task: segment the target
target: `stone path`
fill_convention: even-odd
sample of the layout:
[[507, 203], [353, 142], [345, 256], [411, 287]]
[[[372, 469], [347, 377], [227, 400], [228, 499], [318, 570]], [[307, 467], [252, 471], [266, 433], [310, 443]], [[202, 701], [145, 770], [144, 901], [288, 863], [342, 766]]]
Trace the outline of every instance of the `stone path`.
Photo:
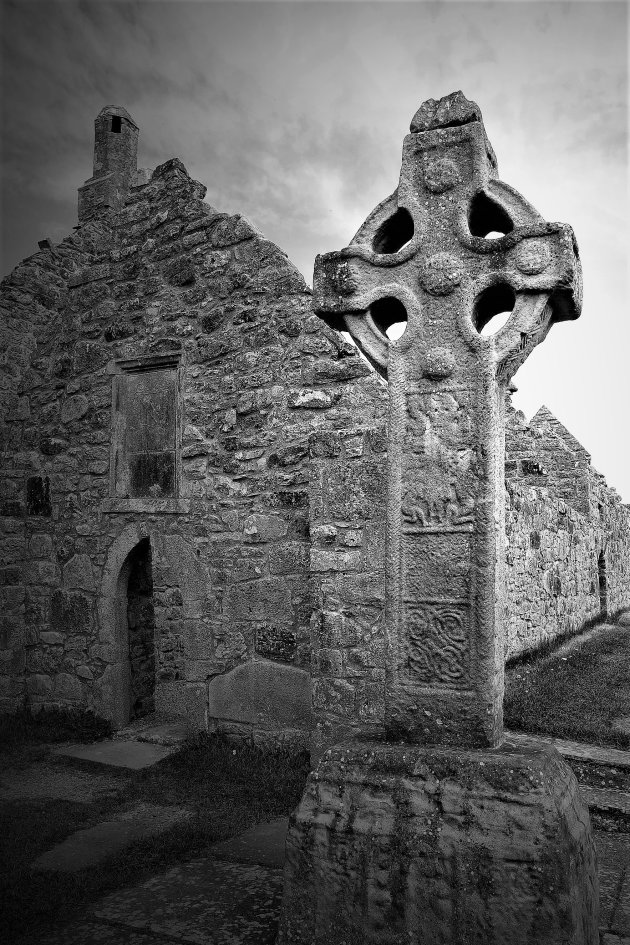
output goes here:
[[611, 748], [604, 748], [583, 743], [543, 736], [532, 736], [505, 730], [505, 738], [514, 744], [526, 746], [538, 743], [553, 745], [564, 757], [578, 761], [592, 762], [599, 764], [630, 769], [630, 752]]
[[192, 812], [181, 808], [160, 806], [141, 803], [119, 813], [110, 820], [102, 822], [92, 827], [76, 831], [59, 844], [36, 859], [32, 865], [33, 869], [60, 872], [76, 872], [103, 862], [138, 841], [159, 835], [194, 816]]
[[282, 889], [282, 867], [288, 818], [282, 818], [270, 824], [263, 824], [232, 840], [213, 845], [208, 855], [171, 869], [136, 886], [110, 894], [95, 905], [83, 921], [71, 924], [40, 941], [40, 945], [124, 945], [237, 945], [271, 945], [275, 941]]
[[57, 764], [42, 762], [22, 768], [4, 768], [0, 775], [0, 801], [10, 801], [40, 798], [49, 798], [87, 804], [98, 802], [115, 795], [125, 787], [129, 780], [118, 774], [111, 774], [99, 771], [89, 771], [73, 768], [61, 762]]

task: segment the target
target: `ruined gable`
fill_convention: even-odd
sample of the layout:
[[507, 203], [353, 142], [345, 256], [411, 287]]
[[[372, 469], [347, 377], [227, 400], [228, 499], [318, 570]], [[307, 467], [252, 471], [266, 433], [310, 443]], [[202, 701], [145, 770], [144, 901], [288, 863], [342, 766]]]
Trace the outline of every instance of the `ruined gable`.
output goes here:
[[[12, 633], [5, 638], [11, 674], [4, 679], [5, 708], [27, 695], [31, 703], [71, 702], [91, 707], [121, 723], [132, 711], [126, 644], [131, 561], [142, 543], [149, 541], [151, 572], [147, 574], [155, 618], [155, 707], [189, 715], [192, 725], [207, 726], [208, 682], [248, 663], [254, 692], [258, 674], [272, 680], [275, 666], [305, 706], [310, 704], [308, 636], [313, 605], [308, 572], [309, 436], [316, 430], [353, 428], [378, 421], [386, 394], [356, 350], [311, 313], [309, 288], [287, 257], [240, 216], [223, 213], [203, 202], [205, 187], [191, 179], [179, 159], [172, 159], [147, 176], [130, 176], [121, 206], [95, 203], [72, 237], [57, 249], [55, 309], [30, 322], [24, 337], [32, 358], [14, 384], [25, 405], [8, 412], [5, 475], [10, 498], [3, 521], [12, 570], [5, 573]], [[273, 712], [213, 699], [220, 723], [251, 728], [252, 711], [258, 726], [274, 728]], [[36, 255], [27, 278], [15, 273], [7, 282], [7, 304], [19, 293], [25, 312], [44, 288], [36, 281], [49, 253]]]

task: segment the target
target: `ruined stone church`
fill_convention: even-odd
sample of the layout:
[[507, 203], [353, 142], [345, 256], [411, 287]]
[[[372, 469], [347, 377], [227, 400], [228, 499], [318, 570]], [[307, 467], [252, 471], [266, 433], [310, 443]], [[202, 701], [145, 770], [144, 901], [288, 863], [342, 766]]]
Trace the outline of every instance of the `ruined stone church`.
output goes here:
[[[96, 118], [93, 175], [79, 190], [78, 227], [57, 246], [46, 240], [2, 282], [2, 448], [0, 604], [0, 710], [56, 705], [85, 707], [121, 726], [153, 710], [187, 717], [192, 728], [265, 735], [324, 742], [334, 733], [375, 732], [383, 719], [387, 410], [387, 386], [332, 319], [328, 325], [311, 311], [311, 291], [289, 258], [240, 215], [228, 215], [204, 202], [206, 188], [190, 178], [180, 160], [171, 159], [151, 172], [137, 169], [138, 128], [124, 107], [106, 107]], [[544, 406], [529, 423], [508, 405], [506, 452], [507, 659], [581, 629], [594, 619], [630, 605], [630, 512], [591, 464], [589, 454]], [[453, 502], [452, 485], [446, 475], [412, 513], [439, 527]], [[377, 252], [392, 252], [406, 241], [404, 219], [379, 229]], [[436, 580], [457, 582], [458, 561], [435, 560]], [[374, 315], [386, 345], [392, 318]]]

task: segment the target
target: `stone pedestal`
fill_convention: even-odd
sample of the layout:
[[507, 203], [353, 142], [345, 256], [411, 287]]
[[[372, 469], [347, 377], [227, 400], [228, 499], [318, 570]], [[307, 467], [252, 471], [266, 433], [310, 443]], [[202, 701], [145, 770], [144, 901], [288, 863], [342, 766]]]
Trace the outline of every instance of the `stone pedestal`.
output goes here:
[[594, 853], [588, 811], [579, 798], [575, 777], [553, 748], [524, 750], [508, 743], [486, 751], [355, 742], [330, 749], [310, 776], [304, 796], [292, 820], [287, 842], [284, 901], [278, 945], [562, 945], [595, 945], [598, 941], [598, 894]]

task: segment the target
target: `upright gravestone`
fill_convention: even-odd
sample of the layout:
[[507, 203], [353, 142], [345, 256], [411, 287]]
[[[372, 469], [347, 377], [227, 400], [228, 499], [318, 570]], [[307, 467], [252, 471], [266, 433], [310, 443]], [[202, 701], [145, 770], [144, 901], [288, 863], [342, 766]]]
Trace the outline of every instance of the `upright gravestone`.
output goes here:
[[[279, 945], [452, 945], [596, 944], [598, 937], [598, 889], [588, 813], [578, 798], [576, 780], [555, 751], [534, 748], [526, 752], [502, 740], [504, 609], [504, 401], [509, 378], [556, 322], [580, 314], [580, 268], [571, 227], [547, 223], [517, 192], [497, 179], [496, 161], [477, 106], [459, 93], [421, 105], [404, 142], [399, 189], [375, 209], [346, 249], [316, 259], [315, 307], [328, 322], [349, 330], [365, 354], [390, 383], [389, 451], [386, 742], [345, 743], [329, 750], [311, 776], [289, 832]], [[494, 316], [510, 311], [509, 319], [493, 335], [482, 332]], [[397, 342], [388, 341], [387, 327], [403, 320], [408, 324]]]

